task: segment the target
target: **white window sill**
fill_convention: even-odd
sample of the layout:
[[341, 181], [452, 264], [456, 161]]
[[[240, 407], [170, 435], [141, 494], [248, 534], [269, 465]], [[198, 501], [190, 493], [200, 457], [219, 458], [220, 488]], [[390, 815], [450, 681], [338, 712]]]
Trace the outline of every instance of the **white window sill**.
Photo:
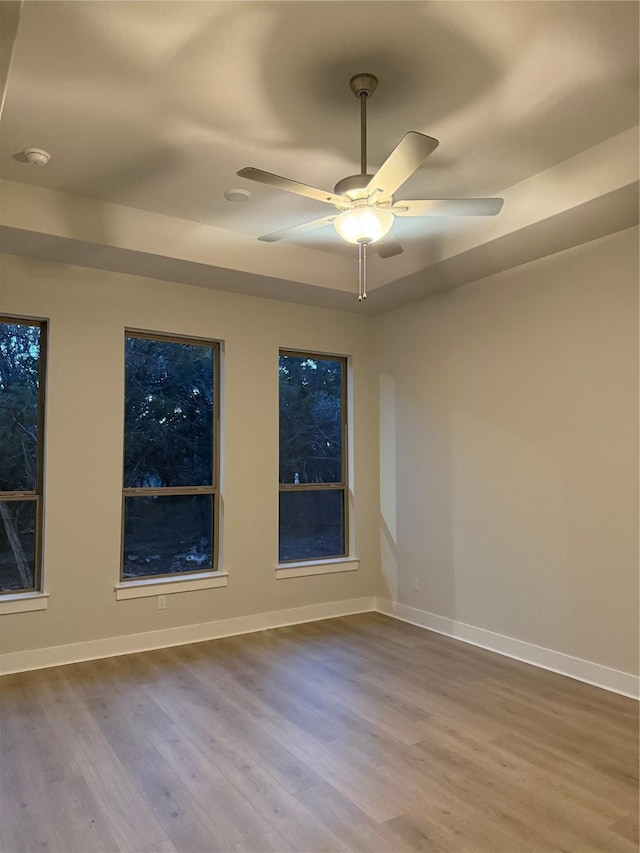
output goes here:
[[359, 569], [359, 560], [352, 558], [336, 558], [338, 559], [301, 562], [283, 564], [279, 564], [276, 568], [276, 578], [281, 579], [344, 572], [355, 571]]
[[121, 600], [194, 591], [219, 587], [226, 587], [228, 583], [228, 572], [204, 572], [182, 577], [149, 578], [118, 583], [115, 587], [116, 599]]
[[19, 593], [3, 595], [0, 599], [0, 615], [25, 612], [29, 612], [47, 609], [49, 594], [38, 592], [26, 592], [24, 593]]

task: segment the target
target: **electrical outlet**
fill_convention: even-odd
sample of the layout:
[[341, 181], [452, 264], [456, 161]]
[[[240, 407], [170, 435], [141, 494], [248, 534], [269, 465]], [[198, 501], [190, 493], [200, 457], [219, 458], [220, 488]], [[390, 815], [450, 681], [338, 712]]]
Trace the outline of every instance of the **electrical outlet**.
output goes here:
[[159, 610], [163, 610], [167, 608], [167, 599], [166, 595], [159, 595], [158, 598], [158, 608]]
[[420, 582], [418, 577], [414, 577], [413, 580], [413, 590], [415, 591], [419, 591], [420, 589]]

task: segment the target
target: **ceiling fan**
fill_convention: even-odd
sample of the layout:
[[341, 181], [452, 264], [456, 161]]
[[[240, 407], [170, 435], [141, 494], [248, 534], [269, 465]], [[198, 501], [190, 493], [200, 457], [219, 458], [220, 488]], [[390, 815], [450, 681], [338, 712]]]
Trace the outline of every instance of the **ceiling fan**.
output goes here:
[[333, 224], [339, 234], [344, 240], [358, 245], [359, 273], [358, 301], [366, 299], [366, 254], [369, 243], [375, 243], [379, 254], [383, 259], [403, 252], [402, 246], [389, 233], [396, 217], [416, 217], [450, 215], [497, 215], [505, 202], [500, 198], [394, 200], [394, 193], [412, 175], [439, 144], [439, 140], [415, 131], [407, 132], [374, 175], [367, 173], [367, 147], [366, 104], [379, 83], [373, 74], [362, 73], [350, 78], [350, 88], [361, 103], [361, 173], [340, 179], [332, 193], [252, 167], [245, 167], [237, 172], [238, 176], [335, 206], [339, 212], [259, 237], [261, 241], [274, 242]]

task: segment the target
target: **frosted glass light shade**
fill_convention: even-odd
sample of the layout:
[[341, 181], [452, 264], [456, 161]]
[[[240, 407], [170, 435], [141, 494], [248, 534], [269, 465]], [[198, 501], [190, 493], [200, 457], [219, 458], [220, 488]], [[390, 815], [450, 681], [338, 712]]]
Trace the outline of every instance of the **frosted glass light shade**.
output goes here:
[[390, 210], [368, 206], [361, 206], [341, 213], [334, 221], [334, 225], [340, 236], [347, 241], [353, 243], [371, 243], [375, 242], [387, 234], [393, 224], [394, 216]]

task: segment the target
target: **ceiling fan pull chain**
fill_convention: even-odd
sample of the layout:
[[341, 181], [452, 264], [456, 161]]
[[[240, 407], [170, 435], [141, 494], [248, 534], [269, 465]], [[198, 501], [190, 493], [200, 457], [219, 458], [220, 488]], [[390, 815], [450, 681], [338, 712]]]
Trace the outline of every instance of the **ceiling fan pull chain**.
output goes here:
[[367, 299], [366, 284], [366, 258], [367, 242], [359, 242], [358, 245], [358, 301], [361, 302]]
[[363, 271], [362, 284], [362, 299], [365, 300], [367, 299], [366, 281], [366, 272], [367, 250], [367, 243], [362, 243], [362, 252], [363, 260], [362, 267]]

